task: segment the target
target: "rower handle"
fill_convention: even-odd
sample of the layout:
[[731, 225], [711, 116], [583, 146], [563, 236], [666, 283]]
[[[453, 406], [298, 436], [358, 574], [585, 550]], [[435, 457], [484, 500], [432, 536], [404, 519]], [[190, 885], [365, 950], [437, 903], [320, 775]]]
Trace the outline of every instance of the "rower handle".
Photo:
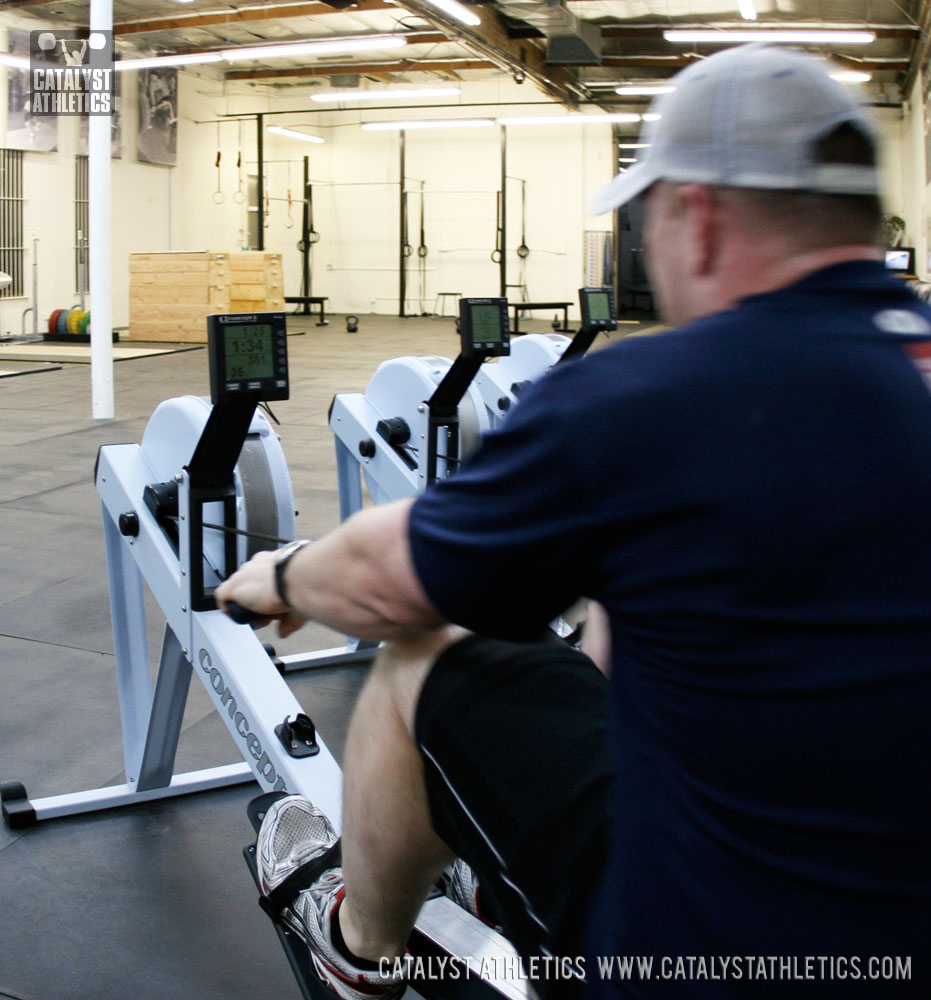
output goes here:
[[267, 616], [247, 608], [235, 602], [231, 602], [227, 605], [226, 612], [233, 621], [238, 624], [248, 624], [250, 625], [267, 617]]

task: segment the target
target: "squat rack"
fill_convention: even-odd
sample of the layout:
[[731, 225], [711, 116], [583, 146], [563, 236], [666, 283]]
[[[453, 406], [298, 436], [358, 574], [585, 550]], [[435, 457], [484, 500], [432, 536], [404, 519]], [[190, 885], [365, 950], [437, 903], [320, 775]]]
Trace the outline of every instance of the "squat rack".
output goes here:
[[[507, 291], [507, 127], [500, 125], [500, 177], [499, 188], [496, 194], [496, 226], [495, 247], [492, 253], [492, 260], [498, 265], [499, 279], [499, 296], [506, 297]], [[407, 193], [405, 189], [406, 169], [406, 132], [402, 128], [399, 132], [399, 237], [398, 251], [399, 267], [399, 317], [403, 318], [406, 314], [407, 283], [408, 233]], [[428, 192], [420, 191], [421, 198]]]
[[[507, 296], [507, 127], [500, 124], [500, 176], [496, 207], [496, 238], [492, 259], [498, 265], [499, 295]], [[398, 316], [406, 317], [407, 275], [407, 200], [405, 188], [406, 166], [406, 133], [403, 129], [399, 131], [399, 218], [398, 263], [399, 281]], [[304, 289], [310, 288], [310, 249], [320, 236], [313, 230], [312, 207], [310, 200], [309, 158], [304, 156], [304, 204], [302, 236], [299, 246], [303, 256], [302, 276]], [[254, 118], [256, 129], [257, 182], [256, 195], [260, 211], [265, 199], [264, 163], [264, 141], [265, 119], [267, 114], [302, 114], [301, 110], [283, 112], [258, 112], [253, 115], [233, 116], [229, 118]], [[258, 225], [257, 250], [265, 250], [264, 226]], [[308, 113], [319, 113], [319, 109], [310, 109]]]

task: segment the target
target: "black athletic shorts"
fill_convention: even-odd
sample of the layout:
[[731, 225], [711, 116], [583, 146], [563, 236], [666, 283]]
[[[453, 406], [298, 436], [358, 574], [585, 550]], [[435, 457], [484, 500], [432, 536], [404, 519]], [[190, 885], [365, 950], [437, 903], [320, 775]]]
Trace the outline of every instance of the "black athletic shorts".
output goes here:
[[[450, 646], [438, 659], [424, 685], [416, 714], [416, 739], [425, 763], [426, 784], [434, 828], [451, 849], [474, 867], [479, 880], [481, 911], [501, 926], [524, 959], [549, 955], [572, 960], [582, 954], [585, 922], [591, 896], [603, 867], [607, 837], [609, 790], [612, 768], [608, 729], [608, 681], [589, 658], [555, 638], [532, 643], [513, 643], [472, 635]], [[575, 992], [548, 975], [537, 991], [547, 994]]]

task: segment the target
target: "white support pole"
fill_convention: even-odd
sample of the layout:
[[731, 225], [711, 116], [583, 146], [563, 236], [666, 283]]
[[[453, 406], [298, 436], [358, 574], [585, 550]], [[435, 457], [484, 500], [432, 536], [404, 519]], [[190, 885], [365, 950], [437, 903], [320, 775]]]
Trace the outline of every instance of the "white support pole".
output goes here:
[[[89, 206], [91, 329], [92, 414], [94, 419], [109, 419], [114, 416], [111, 254], [111, 116], [93, 115], [89, 115]], [[113, 31], [112, 0], [90, 0], [90, 30]]]

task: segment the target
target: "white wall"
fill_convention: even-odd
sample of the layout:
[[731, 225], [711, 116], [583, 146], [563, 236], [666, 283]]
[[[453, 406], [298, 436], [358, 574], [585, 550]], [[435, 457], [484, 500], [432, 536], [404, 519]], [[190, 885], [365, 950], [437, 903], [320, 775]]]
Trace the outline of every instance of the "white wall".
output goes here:
[[[75, 217], [74, 199], [75, 161], [79, 141], [79, 119], [62, 117], [58, 119], [58, 152], [24, 152], [24, 229], [26, 241], [25, 297], [0, 301], [0, 334], [19, 334], [22, 311], [32, 302], [32, 232], [38, 237], [38, 264], [39, 329], [44, 331], [51, 311], [77, 304], [74, 257]], [[139, 163], [136, 156], [137, 100], [135, 76], [128, 74], [123, 81], [122, 111], [123, 123], [123, 157], [112, 162], [113, 211], [112, 244], [113, 322], [118, 326], [128, 323], [128, 253], [167, 248], [170, 226], [169, 199], [171, 168]], [[7, 71], [0, 69], [0, 145], [5, 137], [7, 112]], [[26, 319], [26, 331], [32, 332], [32, 316]], [[6, 48], [5, 31], [0, 32], [0, 43]], [[86, 305], [93, 307], [88, 295]]]

